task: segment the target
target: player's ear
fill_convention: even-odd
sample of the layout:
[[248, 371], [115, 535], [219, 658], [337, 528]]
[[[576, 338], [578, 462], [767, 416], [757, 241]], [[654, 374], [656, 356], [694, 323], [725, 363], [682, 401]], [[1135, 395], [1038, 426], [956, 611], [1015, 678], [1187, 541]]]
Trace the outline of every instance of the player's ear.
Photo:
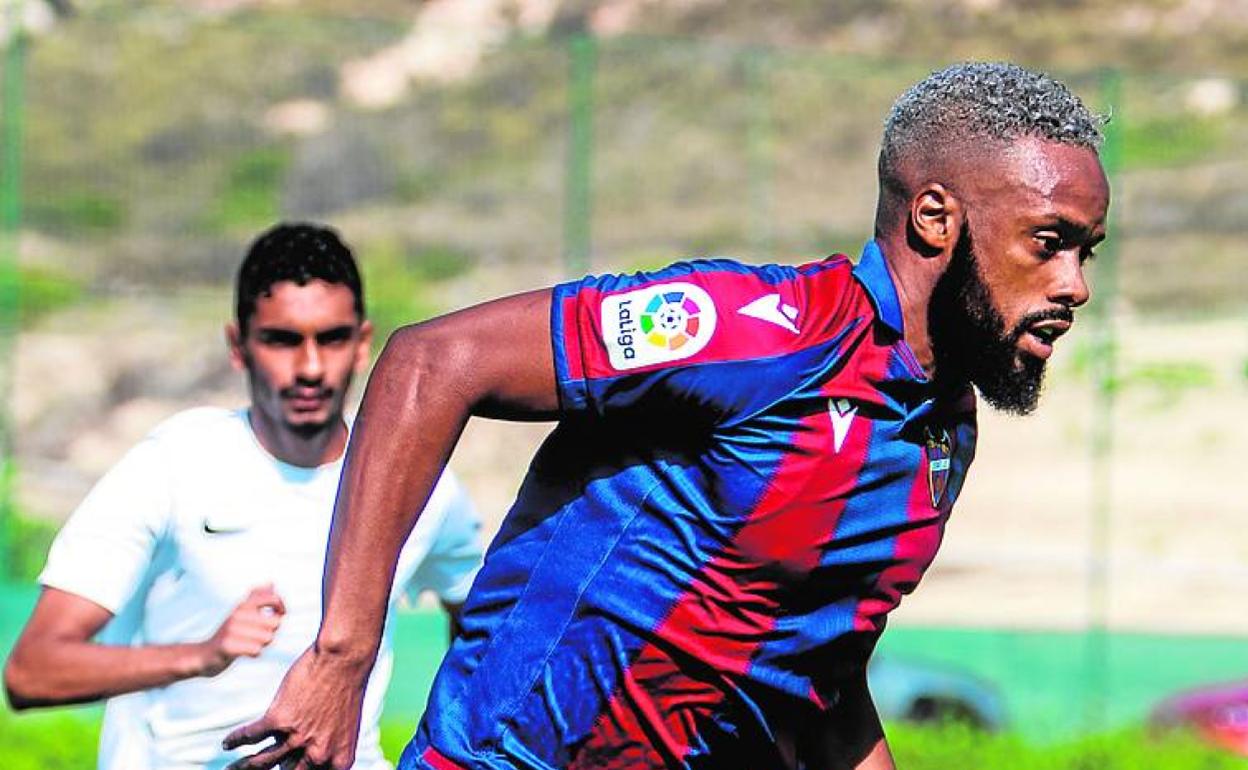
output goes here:
[[225, 324], [224, 329], [231, 366], [239, 372], [247, 370], [246, 355], [243, 345], [242, 333], [236, 321], [232, 321]]
[[362, 372], [367, 368], [370, 358], [374, 327], [370, 320], [364, 320], [360, 326], [359, 334], [356, 352], [356, 358], [354, 366], [357, 372]]
[[952, 254], [960, 235], [965, 214], [961, 201], [950, 189], [937, 182], [929, 182], [920, 188], [912, 199], [909, 213], [911, 231], [926, 248], [922, 250], [934, 256], [947, 257]]

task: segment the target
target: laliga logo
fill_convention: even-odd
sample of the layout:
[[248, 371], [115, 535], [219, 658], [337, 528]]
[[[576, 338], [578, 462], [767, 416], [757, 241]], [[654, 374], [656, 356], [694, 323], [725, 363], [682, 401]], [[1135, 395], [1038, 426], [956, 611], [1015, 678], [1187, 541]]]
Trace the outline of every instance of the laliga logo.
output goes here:
[[653, 297], [640, 318], [641, 329], [649, 344], [675, 351], [697, 336], [700, 325], [700, 306], [682, 292], [676, 291]]
[[611, 364], [618, 371], [680, 360], [691, 356], [703, 349], [713, 334], [717, 319], [715, 306], [707, 292], [696, 285], [685, 283], [667, 283], [607, 297], [602, 302], [602, 324], [604, 341]]

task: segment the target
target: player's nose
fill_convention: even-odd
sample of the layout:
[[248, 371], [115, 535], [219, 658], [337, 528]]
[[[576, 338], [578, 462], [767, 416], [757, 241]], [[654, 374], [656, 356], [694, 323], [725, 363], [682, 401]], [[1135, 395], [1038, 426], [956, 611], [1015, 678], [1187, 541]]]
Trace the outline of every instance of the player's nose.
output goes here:
[[1085, 275], [1082, 261], [1076, 255], [1072, 258], [1062, 257], [1056, 261], [1058, 269], [1050, 286], [1048, 299], [1054, 303], [1074, 308], [1084, 305], [1090, 298], [1090, 289]]
[[300, 379], [313, 381], [321, 379], [324, 373], [324, 366], [323, 353], [315, 341], [310, 340], [302, 344], [296, 364], [297, 369], [296, 374]]

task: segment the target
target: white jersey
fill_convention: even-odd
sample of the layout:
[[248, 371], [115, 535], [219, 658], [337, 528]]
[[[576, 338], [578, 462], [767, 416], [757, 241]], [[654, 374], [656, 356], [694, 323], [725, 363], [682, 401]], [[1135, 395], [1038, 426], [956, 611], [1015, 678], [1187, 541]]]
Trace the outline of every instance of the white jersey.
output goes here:
[[[99, 759], [100, 770], [156, 770], [223, 767], [244, 752], [222, 752], [220, 742], [229, 731], [264, 713], [289, 666], [312, 643], [320, 622], [322, 572], [341, 461], [314, 468], [295, 467], [275, 459], [257, 442], [245, 412], [201, 407], [178, 414], [155, 429], [101, 479], [68, 520], [54, 542], [39, 582], [93, 601], [116, 615], [99, 637], [108, 643], [171, 644], [206, 640], [252, 588], [271, 582], [288, 609], [275, 638], [258, 658], [239, 657], [218, 676], [193, 678], [111, 699], [106, 707]], [[428, 589], [452, 604], [464, 600], [481, 558], [480, 518], [449, 471], [440, 480], [400, 555], [389, 611], [401, 598]], [[379, 718], [393, 663], [389, 622], [366, 694], [355, 768], [362, 770], [389, 768], [379, 747]]]

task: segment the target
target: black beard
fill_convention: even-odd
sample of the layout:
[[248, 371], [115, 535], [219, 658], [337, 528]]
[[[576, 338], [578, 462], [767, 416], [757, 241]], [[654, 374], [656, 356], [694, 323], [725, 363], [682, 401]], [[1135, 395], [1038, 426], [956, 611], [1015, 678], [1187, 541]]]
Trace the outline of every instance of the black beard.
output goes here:
[[285, 423], [285, 426], [288, 431], [302, 439], [309, 440], [335, 427], [337, 422], [334, 418], [321, 423], [305, 423], [297, 424]]
[[992, 407], [1010, 413], [1026, 416], [1036, 409], [1042, 389], [1046, 361], [1018, 351], [1017, 343], [1030, 325], [1042, 320], [1056, 319], [1073, 320], [1073, 312], [1063, 308], [1028, 314], [1007, 332], [1004, 319], [997, 310], [980, 271], [968, 225], [964, 223], [948, 269], [938, 282], [929, 307], [928, 321], [936, 363], [937, 380], [952, 389], [972, 382]]
[[[328, 397], [331, 402], [331, 409], [325, 421], [314, 423], [297, 423], [285, 422], [285, 427], [294, 435], [305, 440], [310, 440], [321, 434], [335, 429], [342, 418], [342, 405], [341, 401], [332, 390], [321, 387], [321, 395]], [[284, 400], [294, 397], [300, 387], [283, 388], [278, 395]], [[350, 381], [349, 379], [344, 382], [344, 388], [349, 387]]]

